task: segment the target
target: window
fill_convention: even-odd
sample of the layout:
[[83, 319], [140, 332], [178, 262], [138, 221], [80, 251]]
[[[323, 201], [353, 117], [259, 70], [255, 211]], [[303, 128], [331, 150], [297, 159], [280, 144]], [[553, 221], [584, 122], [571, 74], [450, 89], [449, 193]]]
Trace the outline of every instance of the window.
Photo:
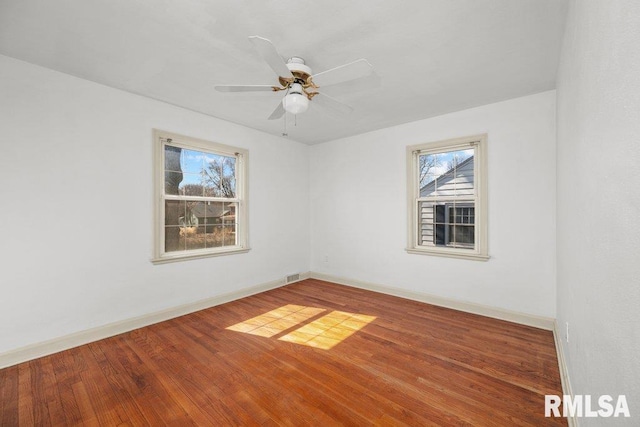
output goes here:
[[155, 158], [156, 224], [156, 237], [154, 263], [158, 263], [243, 252], [248, 251], [247, 218], [247, 190], [246, 185], [248, 154], [246, 150], [156, 130], [154, 134]]
[[407, 147], [408, 179], [408, 253], [415, 253], [485, 260], [489, 258], [487, 253], [486, 148], [486, 135], [482, 135]]

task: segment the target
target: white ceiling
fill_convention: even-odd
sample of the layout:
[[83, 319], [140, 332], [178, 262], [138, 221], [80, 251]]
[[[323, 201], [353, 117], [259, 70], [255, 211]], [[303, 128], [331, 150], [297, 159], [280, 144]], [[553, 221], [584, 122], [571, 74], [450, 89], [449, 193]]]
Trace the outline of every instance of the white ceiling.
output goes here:
[[154, 0], [0, 0], [0, 53], [69, 74], [194, 110], [276, 135], [283, 133], [284, 120], [267, 121], [282, 93], [221, 93], [214, 90], [214, 84], [276, 84], [275, 75], [254, 49], [247, 36], [257, 35], [270, 39], [283, 57], [302, 56], [315, 73], [365, 57], [374, 66], [380, 85], [359, 85], [359, 90], [342, 93], [340, 86], [327, 88], [326, 93], [356, 108], [349, 116], [335, 117], [311, 104], [309, 111], [298, 116], [296, 127], [291, 115], [286, 122], [289, 138], [308, 144], [313, 144], [554, 88], [567, 0], [413, 0], [409, 1], [359, 0]]

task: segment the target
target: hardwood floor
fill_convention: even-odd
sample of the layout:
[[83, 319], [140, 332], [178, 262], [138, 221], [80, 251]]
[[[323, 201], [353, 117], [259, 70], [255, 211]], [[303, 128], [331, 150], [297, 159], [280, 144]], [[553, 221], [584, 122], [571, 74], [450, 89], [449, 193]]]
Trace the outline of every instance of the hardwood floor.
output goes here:
[[[544, 394], [562, 394], [558, 367], [552, 332], [321, 281], [311, 279], [8, 368], [0, 370], [0, 426], [90, 425], [120, 426], [163, 425], [294, 425], [302, 425], [523, 426], [566, 425], [566, 419], [544, 418]], [[330, 349], [317, 348], [328, 342]]]

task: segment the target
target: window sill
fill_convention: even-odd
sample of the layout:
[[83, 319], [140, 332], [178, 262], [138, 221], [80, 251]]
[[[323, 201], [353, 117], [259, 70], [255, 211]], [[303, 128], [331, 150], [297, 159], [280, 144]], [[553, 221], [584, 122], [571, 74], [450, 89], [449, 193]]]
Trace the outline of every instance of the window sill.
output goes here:
[[405, 248], [406, 252], [410, 254], [428, 255], [444, 257], [463, 259], [479, 261], [488, 261], [491, 257], [488, 255], [473, 253], [464, 253], [459, 251], [455, 251], [443, 249], [441, 250], [436, 250], [419, 248]]
[[220, 256], [244, 253], [250, 252], [250, 248], [236, 248], [232, 249], [228, 249], [220, 251], [212, 252], [197, 252], [185, 254], [175, 254], [167, 255], [160, 257], [152, 258], [151, 261], [154, 265], [197, 259], [199, 259]]

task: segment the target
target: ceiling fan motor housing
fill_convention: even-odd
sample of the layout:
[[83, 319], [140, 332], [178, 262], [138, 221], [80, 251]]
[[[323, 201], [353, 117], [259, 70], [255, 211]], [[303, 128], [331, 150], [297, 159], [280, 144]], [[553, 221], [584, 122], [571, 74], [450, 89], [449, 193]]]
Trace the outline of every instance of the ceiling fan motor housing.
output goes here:
[[306, 65], [304, 59], [299, 57], [290, 57], [287, 62], [287, 68], [293, 73], [298, 72], [302, 74], [311, 75], [312, 73], [311, 68]]

